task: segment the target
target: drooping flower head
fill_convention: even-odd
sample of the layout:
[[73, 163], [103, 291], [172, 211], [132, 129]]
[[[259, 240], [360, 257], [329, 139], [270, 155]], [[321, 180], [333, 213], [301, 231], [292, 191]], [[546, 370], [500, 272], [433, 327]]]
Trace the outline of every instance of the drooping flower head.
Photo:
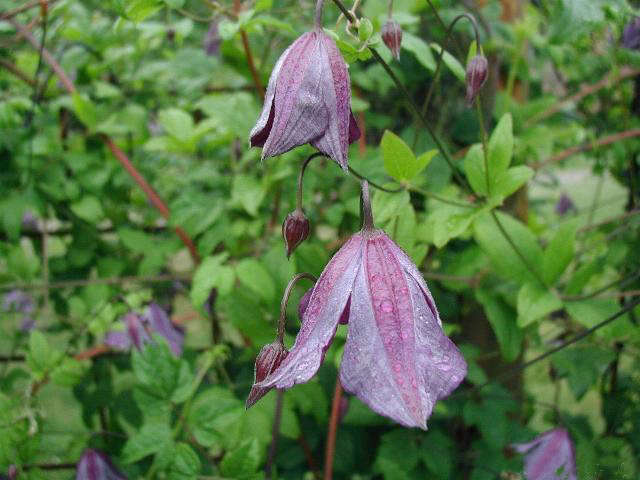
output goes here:
[[517, 452], [525, 454], [525, 480], [577, 480], [577, 473], [574, 448], [568, 432], [562, 428], [555, 428], [540, 435], [530, 442], [511, 445]]
[[360, 133], [350, 107], [351, 93], [349, 76], [346, 65], [333, 39], [322, 31], [318, 12], [314, 30], [304, 34], [285, 50], [275, 65], [269, 81], [262, 113], [250, 134], [250, 145], [263, 148], [262, 159], [282, 154], [297, 146], [309, 143], [338, 163], [343, 169], [347, 169], [347, 152], [349, 144], [359, 138]]
[[478, 54], [469, 61], [466, 71], [466, 100], [468, 105], [471, 105], [477, 96], [487, 79], [488, 75], [488, 60], [482, 54]]
[[101, 452], [91, 449], [86, 449], [79, 461], [76, 468], [76, 480], [126, 480], [126, 477], [118, 471], [107, 456]]
[[384, 43], [391, 52], [393, 57], [398, 61], [400, 57], [400, 51], [402, 40], [402, 28], [395, 20], [389, 19], [383, 26], [381, 30], [381, 35]]
[[367, 183], [363, 182], [364, 227], [360, 232], [352, 236], [330, 261], [310, 293], [305, 309], [301, 300], [302, 325], [292, 349], [277, 369], [257, 385], [261, 387], [289, 388], [296, 384], [307, 382], [315, 375], [334, 336], [340, 320], [348, 322], [348, 333], [340, 370], [340, 380], [346, 391], [355, 395], [377, 412], [405, 426], [424, 428], [436, 402], [450, 394], [466, 376], [466, 364], [459, 350], [444, 333], [435, 303], [420, 272], [407, 255], [382, 231], [373, 228]]
[[120, 350], [129, 350], [133, 347], [140, 350], [144, 344], [151, 341], [151, 334], [156, 333], [165, 338], [172, 352], [177, 356], [181, 355], [184, 338], [184, 332], [179, 328], [174, 326], [166, 312], [157, 303], [151, 303], [142, 316], [132, 312], [125, 315], [121, 321], [124, 325], [124, 329], [109, 331], [105, 337], [104, 343], [113, 348]]

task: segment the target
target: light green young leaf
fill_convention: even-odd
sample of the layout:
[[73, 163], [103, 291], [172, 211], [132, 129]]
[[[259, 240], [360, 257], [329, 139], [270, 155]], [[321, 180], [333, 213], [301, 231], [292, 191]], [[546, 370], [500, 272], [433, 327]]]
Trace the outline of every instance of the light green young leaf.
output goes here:
[[222, 265], [228, 256], [227, 252], [217, 255], [206, 257], [198, 267], [194, 274], [192, 283], [191, 294], [191, 300], [194, 306], [198, 307], [202, 306], [209, 296], [213, 287], [217, 288], [220, 296], [225, 296], [231, 292], [235, 279], [235, 274], [234, 269], [228, 266]]
[[542, 269], [543, 280], [549, 285], [553, 285], [557, 281], [571, 261], [574, 254], [574, 244], [577, 227], [576, 222], [565, 222], [558, 230], [547, 247], [544, 253]]
[[169, 135], [182, 142], [187, 143], [191, 138], [194, 132], [194, 125], [192, 117], [185, 111], [175, 108], [170, 108], [159, 112], [158, 121], [163, 128]]
[[171, 480], [192, 480], [196, 478], [201, 469], [201, 462], [196, 452], [187, 444], [182, 442], [175, 445], [173, 449], [173, 458], [171, 463], [168, 468], [168, 478]]
[[157, 0], [127, 0], [125, 11], [127, 18], [135, 22], [140, 22], [152, 15], [162, 8], [162, 4]]
[[529, 167], [523, 165], [521, 166], [512, 167], [495, 177], [491, 188], [492, 197], [499, 198], [499, 203], [502, 203], [502, 200], [512, 194], [530, 179], [532, 178], [535, 172]]
[[266, 194], [264, 186], [257, 180], [254, 177], [246, 175], [238, 175], [234, 177], [232, 187], [232, 201], [240, 205], [252, 216], [256, 216], [258, 212], [258, 209]]
[[126, 464], [131, 464], [147, 456], [160, 451], [168, 445], [171, 441], [171, 430], [168, 424], [160, 423], [147, 423], [142, 426], [142, 428], [127, 440], [122, 451], [122, 461]]
[[54, 368], [63, 356], [62, 352], [57, 351], [50, 347], [46, 337], [40, 330], [33, 330], [30, 335], [29, 340], [29, 348], [26, 357], [26, 361], [33, 374], [36, 379], [41, 379], [45, 377], [47, 372]]
[[245, 258], [236, 264], [236, 276], [240, 282], [256, 294], [268, 302], [272, 301], [275, 296], [275, 292], [274, 281], [267, 271], [260, 262], [252, 258]]
[[499, 178], [507, 169], [510, 165], [513, 153], [513, 140], [512, 119], [511, 114], [507, 113], [500, 120], [491, 135], [488, 146], [488, 153], [489, 173], [491, 178]]
[[90, 366], [89, 361], [79, 361], [72, 357], [66, 357], [59, 365], [55, 367], [51, 373], [51, 379], [53, 383], [65, 387], [71, 387], [76, 385], [81, 382]]
[[436, 67], [436, 62], [430, 47], [429, 45], [420, 38], [408, 32], [404, 32], [403, 35], [402, 48], [407, 50], [414, 54], [419, 63], [423, 65], [428, 70], [435, 71]]
[[562, 303], [558, 297], [549, 290], [541, 286], [537, 283], [526, 283], [520, 288], [517, 299], [517, 305], [518, 317], [517, 322], [519, 327], [523, 328], [556, 310], [562, 308]]
[[96, 224], [103, 219], [104, 213], [100, 201], [95, 196], [89, 195], [85, 195], [78, 201], [73, 203], [70, 208], [75, 215], [89, 223]]
[[[464, 83], [466, 75], [465, 69], [455, 57], [445, 50], [443, 56], [443, 62], [456, 77], [459, 80]], [[433, 41], [430, 45], [435, 53], [437, 58], [440, 54], [442, 47]]]
[[75, 114], [82, 123], [90, 130], [94, 129], [98, 122], [98, 116], [96, 107], [89, 98], [76, 92], [72, 94], [72, 102]]
[[389, 130], [386, 130], [381, 141], [381, 147], [385, 171], [392, 177], [400, 182], [405, 182], [410, 181], [418, 175], [423, 169], [427, 167], [433, 157], [437, 154], [437, 150], [431, 150], [422, 154], [417, 158], [406, 143], [399, 137]]
[[238, 448], [227, 453], [220, 464], [220, 471], [225, 477], [237, 479], [245, 479], [255, 474], [258, 468], [260, 459], [260, 453], [258, 441], [253, 439], [244, 443]]
[[484, 162], [482, 146], [479, 144], [474, 144], [468, 151], [465, 157], [464, 166], [465, 174], [470, 185], [475, 193], [482, 196], [487, 195], [487, 183], [485, 175]]

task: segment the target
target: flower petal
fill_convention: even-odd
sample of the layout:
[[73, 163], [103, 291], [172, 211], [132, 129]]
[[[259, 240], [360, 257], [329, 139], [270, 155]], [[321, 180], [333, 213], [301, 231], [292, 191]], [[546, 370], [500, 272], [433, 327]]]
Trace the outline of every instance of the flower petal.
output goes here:
[[297, 146], [307, 143], [323, 134], [327, 128], [329, 117], [326, 106], [323, 101], [324, 80], [329, 74], [329, 65], [321, 57], [321, 44], [317, 32], [308, 32], [299, 37], [289, 49], [278, 74], [275, 86], [273, 125], [263, 148], [262, 159], [284, 153]]
[[577, 475], [574, 448], [568, 433], [564, 428], [556, 428], [540, 435], [531, 442], [511, 445], [520, 453], [530, 452], [525, 456], [525, 475], [528, 480], [577, 480]]
[[333, 339], [340, 318], [351, 294], [355, 277], [361, 263], [362, 251], [362, 236], [354, 235], [334, 256], [326, 267], [315, 285], [302, 319], [302, 325], [293, 347], [278, 369], [263, 381], [255, 385], [262, 387], [290, 388], [295, 384], [304, 383], [313, 377], [319, 368], [324, 356], [326, 349]]
[[351, 95], [349, 76], [346, 64], [333, 39], [324, 33], [320, 33], [322, 46], [320, 50], [321, 62], [327, 65], [329, 70], [323, 78], [323, 100], [329, 115], [327, 128], [322, 136], [312, 141], [312, 145], [335, 160], [343, 169], [347, 170], [347, 150], [352, 137], [357, 131], [359, 136], [359, 131], [355, 125], [356, 130], [352, 129], [351, 118], [352, 118], [350, 101]]
[[127, 480], [115, 467], [106, 455], [96, 450], [90, 449], [86, 449], [76, 467], [76, 480]]
[[363, 267], [358, 274], [352, 297], [348, 336], [340, 373], [345, 390], [355, 394], [375, 411], [387, 416], [404, 425], [426, 428], [426, 422], [437, 400], [449, 394], [463, 380], [467, 366], [455, 345], [445, 336], [430, 307], [420, 285], [407, 271], [394, 254], [398, 247], [383, 233], [379, 232], [368, 239], [364, 250]]
[[166, 339], [172, 352], [177, 356], [181, 355], [184, 338], [184, 334], [181, 330], [174, 326], [166, 312], [155, 302], [150, 304], [145, 314], [145, 318], [149, 324], [151, 330], [159, 334]]

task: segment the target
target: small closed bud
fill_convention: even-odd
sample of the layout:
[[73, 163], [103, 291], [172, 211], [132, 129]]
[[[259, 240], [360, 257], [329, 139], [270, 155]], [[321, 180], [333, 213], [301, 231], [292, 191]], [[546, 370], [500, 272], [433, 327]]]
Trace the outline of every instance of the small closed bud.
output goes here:
[[488, 77], [488, 60], [482, 55], [475, 55], [467, 65], [466, 74], [466, 100], [469, 106], [472, 104]]
[[288, 258], [297, 247], [301, 243], [308, 237], [310, 230], [310, 225], [309, 221], [300, 209], [297, 209], [293, 212], [288, 214], [282, 226], [282, 232], [284, 239]]
[[256, 358], [254, 374], [254, 382], [250, 392], [246, 401], [246, 409], [252, 406], [271, 390], [272, 387], [260, 387], [256, 385], [267, 378], [270, 374], [278, 368], [289, 352], [280, 341], [276, 340], [275, 342], [265, 345], [261, 350]]
[[368, 41], [373, 33], [373, 25], [371, 21], [367, 18], [363, 18], [359, 19], [358, 32], [359, 41], [364, 42]]
[[389, 19], [382, 28], [381, 33], [382, 38], [384, 43], [389, 49], [396, 60], [399, 60], [400, 56], [400, 51], [402, 40], [402, 30], [399, 24], [394, 20]]

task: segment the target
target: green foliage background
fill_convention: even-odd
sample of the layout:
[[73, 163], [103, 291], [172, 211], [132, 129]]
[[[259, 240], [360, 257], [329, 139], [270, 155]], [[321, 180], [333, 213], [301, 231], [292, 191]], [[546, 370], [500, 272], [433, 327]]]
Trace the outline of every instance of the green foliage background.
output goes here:
[[[77, 92], [69, 95], [59, 77], [10, 22], [0, 20], [0, 290], [26, 290], [36, 301], [35, 330], [21, 331], [22, 313], [6, 309], [0, 315], [0, 473], [17, 464], [21, 478], [74, 478], [73, 466], [87, 446], [105, 451], [129, 478], [261, 478], [272, 436], [274, 392], [246, 412], [243, 404], [253, 379], [253, 361], [261, 346], [273, 340], [282, 291], [295, 272], [318, 274], [346, 238], [359, 229], [359, 183], [327, 160], [313, 160], [304, 179], [304, 208], [313, 225], [310, 238], [287, 261], [280, 231], [281, 220], [294, 208], [298, 169], [312, 150], [308, 145], [260, 163], [260, 149], [248, 149], [247, 138], [261, 108], [242, 39], [246, 35], [262, 86], [281, 52], [313, 23], [314, 4], [308, 0], [258, 0], [239, 3], [192, 0], [51, 1], [45, 18], [38, 6], [15, 15], [14, 20], [29, 27], [75, 84]], [[473, 32], [465, 22], [458, 23], [437, 84], [433, 79], [445, 32], [425, 0], [395, 0], [394, 17], [405, 30], [400, 62], [394, 62], [378, 36], [387, 14], [387, 2], [364, 0], [357, 12], [372, 21], [373, 33], [347, 31], [332, 1], [325, 5], [325, 26], [332, 31], [350, 67], [354, 113], [366, 128], [364, 139], [350, 148], [350, 166], [376, 183], [401, 192], [374, 191], [373, 204], [375, 223], [403, 247], [425, 274], [446, 327], [469, 363], [469, 376], [451, 398], [438, 404], [426, 432], [400, 428], [351, 397], [337, 435], [335, 478], [360, 479], [466, 478], [480, 480], [522, 471], [522, 458], [507, 454], [504, 447], [559, 425], [568, 429], [575, 443], [580, 479], [631, 479], [640, 475], [640, 334], [637, 307], [584, 339], [522, 370], [519, 366], [628, 307], [640, 289], [638, 114], [633, 112], [634, 80], [629, 71], [640, 67], [640, 54], [620, 46], [621, 31], [637, 12], [631, 2], [595, 0], [432, 2], [447, 24], [468, 5], [479, 20], [482, 48], [490, 62], [490, 78], [483, 91], [482, 110], [489, 135], [485, 162], [477, 116], [464, 102], [464, 67]], [[311, 478], [321, 470], [332, 392], [346, 334], [342, 325], [317, 377], [286, 392], [275, 471], [278, 478]], [[142, 311], [151, 300], [161, 303], [187, 331], [184, 355], [174, 357], [162, 339], [138, 352], [90, 354], [127, 311]], [[427, 119], [455, 161], [459, 182], [367, 45], [377, 48], [420, 106], [434, 84]], [[164, 219], [103, 142], [107, 134], [167, 203], [171, 214]], [[291, 345], [299, 324], [295, 307], [305, 288], [297, 287], [289, 305], [287, 343]], [[194, 240], [201, 262], [197, 265], [173, 228], [180, 227]], [[219, 53], [207, 55], [210, 23], [218, 25]], [[574, 206], [561, 216], [554, 207], [566, 195]], [[10, 12], [22, 3], [0, 0], [0, 12]], [[508, 19], [508, 5], [521, 7], [520, 17]], [[598, 141], [621, 132], [633, 133], [607, 143]], [[583, 96], [584, 87], [603, 81], [600, 87]], [[576, 145], [582, 147], [564, 159], [561, 153]]]

